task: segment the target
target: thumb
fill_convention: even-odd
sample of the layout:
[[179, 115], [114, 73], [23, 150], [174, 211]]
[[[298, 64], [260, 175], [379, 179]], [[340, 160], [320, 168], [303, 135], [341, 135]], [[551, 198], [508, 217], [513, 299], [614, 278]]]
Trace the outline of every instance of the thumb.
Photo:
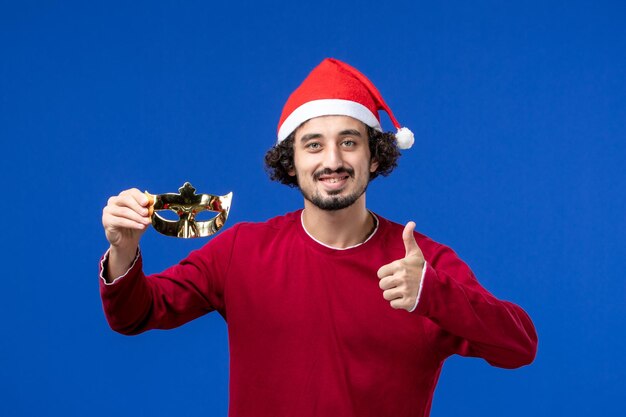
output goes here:
[[414, 255], [421, 255], [421, 251], [416, 241], [413, 233], [416, 225], [413, 221], [409, 221], [406, 225], [403, 231], [402, 236], [404, 243], [406, 254], [405, 256], [408, 257]]

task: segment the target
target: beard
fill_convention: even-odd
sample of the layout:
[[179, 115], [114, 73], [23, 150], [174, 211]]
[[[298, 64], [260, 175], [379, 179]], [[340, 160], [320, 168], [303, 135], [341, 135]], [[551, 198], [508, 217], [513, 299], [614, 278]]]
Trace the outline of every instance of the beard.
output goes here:
[[[349, 207], [357, 201], [366, 191], [369, 180], [369, 177], [364, 186], [360, 189], [356, 190], [350, 194], [343, 196], [337, 195], [342, 192], [342, 190], [330, 191], [327, 196], [323, 196], [320, 192], [316, 190], [311, 194], [307, 194], [300, 186], [299, 188], [304, 198], [309, 201], [317, 207], [323, 210], [332, 211], [340, 210]], [[327, 168], [317, 172], [312, 176], [316, 182], [322, 175], [330, 175], [334, 173], [339, 174], [348, 174], [350, 178], [354, 178], [354, 170], [350, 168], [341, 168], [334, 171]]]
[[358, 199], [365, 191], [366, 186], [364, 189], [360, 190], [360, 192], [355, 192], [346, 196], [333, 196], [325, 197], [321, 196], [319, 192], [315, 193], [309, 197], [303, 193], [304, 197], [312, 203], [319, 208], [323, 210], [332, 211], [340, 210], [348, 207], [355, 203]]

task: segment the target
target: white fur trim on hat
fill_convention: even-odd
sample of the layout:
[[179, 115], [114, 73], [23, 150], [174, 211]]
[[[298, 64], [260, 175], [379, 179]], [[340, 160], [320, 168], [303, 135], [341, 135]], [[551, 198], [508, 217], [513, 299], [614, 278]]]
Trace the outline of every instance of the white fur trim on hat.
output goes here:
[[342, 115], [352, 117], [379, 131], [382, 131], [381, 125], [375, 115], [366, 107], [359, 103], [347, 100], [339, 99], [321, 99], [307, 102], [297, 108], [285, 119], [278, 132], [278, 142], [282, 142], [285, 139], [304, 122], [312, 118], [330, 115]]

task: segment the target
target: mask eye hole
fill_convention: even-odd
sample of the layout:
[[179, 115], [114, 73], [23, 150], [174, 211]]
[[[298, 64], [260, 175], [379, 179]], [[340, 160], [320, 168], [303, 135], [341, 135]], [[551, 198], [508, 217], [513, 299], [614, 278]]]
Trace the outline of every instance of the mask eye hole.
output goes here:
[[198, 213], [197, 213], [195, 217], [196, 221], [207, 221], [213, 219], [219, 213], [212, 211], [205, 210]]
[[164, 210], [158, 210], [157, 212], [160, 217], [166, 220], [173, 221], [178, 221], [180, 218], [174, 211], [167, 209]]

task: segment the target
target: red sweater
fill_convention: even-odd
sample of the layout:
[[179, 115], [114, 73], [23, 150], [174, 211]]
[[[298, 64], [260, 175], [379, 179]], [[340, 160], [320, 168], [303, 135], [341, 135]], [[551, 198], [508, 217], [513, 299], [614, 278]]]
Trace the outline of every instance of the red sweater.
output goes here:
[[[514, 368], [530, 363], [536, 353], [537, 337], [531, 320], [519, 306], [497, 299], [479, 284], [470, 270], [452, 250], [416, 232], [415, 236], [427, 262], [420, 300], [415, 311], [395, 310], [383, 298], [376, 272], [383, 265], [404, 257], [403, 227], [380, 217], [378, 230], [366, 243], [348, 250], [335, 250], [317, 243], [303, 230], [299, 211], [256, 224], [242, 223], [224, 231], [178, 264], [158, 274], [144, 277], [140, 256], [124, 277], [107, 286], [101, 279], [101, 294], [107, 318], [113, 330], [126, 334], [134, 334], [155, 328], [173, 328], [215, 309], [227, 320], [231, 361], [229, 415], [233, 417], [256, 416], [334, 416], [427, 416], [443, 361], [452, 354], [481, 357], [497, 367]], [[106, 256], [101, 264], [106, 269]]]

